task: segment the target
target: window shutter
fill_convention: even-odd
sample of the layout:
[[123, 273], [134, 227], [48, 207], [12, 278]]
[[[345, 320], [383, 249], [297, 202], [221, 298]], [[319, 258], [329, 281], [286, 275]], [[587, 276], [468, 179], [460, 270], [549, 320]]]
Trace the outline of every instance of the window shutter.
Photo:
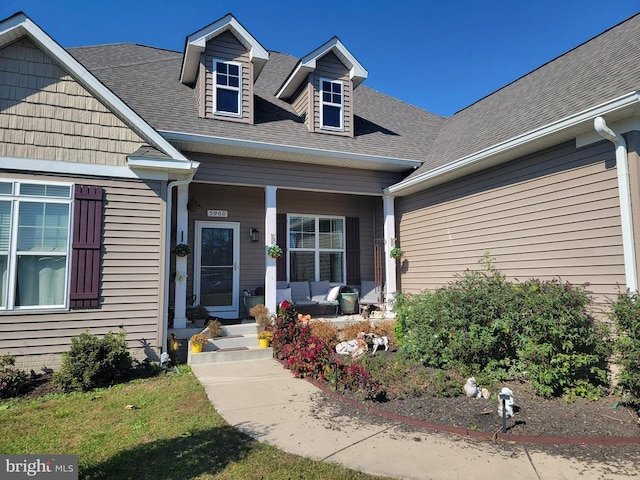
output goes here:
[[71, 263], [70, 308], [97, 308], [99, 304], [99, 289], [103, 208], [103, 188], [98, 186], [76, 185], [74, 193], [74, 209], [72, 254]]
[[287, 279], [286, 265], [287, 251], [287, 218], [286, 214], [276, 214], [276, 232], [277, 244], [283, 249], [283, 253], [280, 257], [276, 259], [277, 279], [279, 281], [286, 281]]
[[360, 285], [361, 281], [360, 264], [360, 252], [359, 217], [346, 217], [346, 223], [345, 228], [346, 232], [346, 269], [347, 285]]

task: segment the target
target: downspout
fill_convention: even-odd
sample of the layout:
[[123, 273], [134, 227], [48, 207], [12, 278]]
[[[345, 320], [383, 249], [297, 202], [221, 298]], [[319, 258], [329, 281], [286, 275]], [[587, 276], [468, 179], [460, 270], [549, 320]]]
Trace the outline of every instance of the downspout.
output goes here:
[[594, 119], [594, 126], [597, 133], [614, 144], [615, 148], [621, 221], [623, 248], [623, 254], [625, 266], [625, 274], [627, 289], [631, 292], [637, 292], [637, 268], [636, 263], [631, 199], [630, 188], [630, 178], [628, 166], [628, 154], [626, 142], [622, 136], [616, 133], [607, 126], [605, 121], [601, 116]]
[[168, 320], [169, 276], [168, 274], [170, 270], [170, 238], [171, 226], [172, 204], [172, 192], [173, 188], [191, 183], [196, 172], [192, 172], [186, 179], [169, 182], [167, 186], [167, 214], [165, 234], [165, 263], [164, 270], [165, 274], [164, 297], [163, 322], [161, 352], [166, 352], [168, 331]]

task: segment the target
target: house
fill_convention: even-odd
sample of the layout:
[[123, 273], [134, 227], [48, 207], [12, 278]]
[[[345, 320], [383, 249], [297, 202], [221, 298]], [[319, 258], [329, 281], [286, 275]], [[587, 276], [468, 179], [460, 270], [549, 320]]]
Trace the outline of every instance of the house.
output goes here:
[[[388, 299], [397, 291], [415, 292], [438, 288], [490, 251], [497, 267], [511, 278], [560, 278], [576, 283], [589, 282], [600, 304], [620, 286], [637, 289], [636, 244], [640, 198], [637, 146], [638, 74], [640, 15], [624, 22], [448, 118], [434, 115], [366, 87], [367, 70], [336, 36], [300, 59], [264, 48], [231, 13], [187, 36], [183, 51], [177, 52], [122, 43], [64, 50], [21, 12], [0, 23], [0, 186], [5, 258], [0, 313], [0, 351], [15, 354], [24, 367], [56, 366], [71, 337], [88, 328], [97, 333], [124, 326], [136, 355], [157, 354], [165, 345], [168, 326], [185, 330], [190, 305], [201, 305], [218, 318], [241, 319], [247, 315], [241, 292], [264, 289], [266, 307], [275, 311], [278, 282], [327, 280], [333, 284], [357, 286], [365, 279], [383, 282]], [[277, 260], [267, 256], [267, 248], [276, 243], [285, 251]], [[399, 263], [388, 254], [397, 245], [405, 251]], [[189, 244], [189, 256], [174, 255], [175, 246]]]

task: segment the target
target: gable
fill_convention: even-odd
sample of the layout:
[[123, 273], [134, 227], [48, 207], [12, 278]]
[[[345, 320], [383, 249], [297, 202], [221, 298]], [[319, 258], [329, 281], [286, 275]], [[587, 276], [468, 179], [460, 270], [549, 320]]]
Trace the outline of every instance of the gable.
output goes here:
[[[253, 124], [253, 68], [248, 50], [230, 31], [226, 31], [207, 42], [205, 50], [201, 58], [201, 63], [196, 84], [196, 93], [200, 117], [215, 118]], [[241, 112], [237, 117], [216, 113], [215, 99], [216, 91], [216, 81], [214, 67], [215, 61], [232, 62], [240, 66], [241, 72], [240, 108]]]
[[26, 36], [0, 49], [0, 148], [0, 156], [122, 166], [126, 165], [126, 157], [145, 144], [142, 138], [130, 128]]
[[[340, 135], [353, 136], [354, 131], [353, 126], [353, 114], [352, 95], [353, 85], [349, 75], [349, 70], [335, 54], [331, 51], [317, 60], [315, 70], [311, 76], [313, 87], [313, 124], [315, 132], [336, 134]], [[332, 129], [332, 130], [323, 129], [322, 116], [321, 80], [338, 81], [342, 86], [343, 112], [342, 111], [343, 122], [343, 127], [340, 131]]]

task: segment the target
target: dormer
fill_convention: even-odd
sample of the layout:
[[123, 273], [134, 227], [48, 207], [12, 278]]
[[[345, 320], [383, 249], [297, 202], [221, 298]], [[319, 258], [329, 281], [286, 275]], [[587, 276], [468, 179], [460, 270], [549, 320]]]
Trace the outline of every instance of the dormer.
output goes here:
[[211, 118], [246, 123], [254, 123], [253, 86], [268, 59], [268, 53], [230, 13], [226, 16], [188, 36], [186, 42], [180, 78], [180, 82], [194, 87], [200, 117]]
[[277, 98], [290, 102], [295, 110], [303, 119], [309, 131], [314, 132], [350, 136], [354, 136], [353, 107], [353, 90], [367, 78], [368, 73], [336, 36], [301, 59], [276, 94]]

